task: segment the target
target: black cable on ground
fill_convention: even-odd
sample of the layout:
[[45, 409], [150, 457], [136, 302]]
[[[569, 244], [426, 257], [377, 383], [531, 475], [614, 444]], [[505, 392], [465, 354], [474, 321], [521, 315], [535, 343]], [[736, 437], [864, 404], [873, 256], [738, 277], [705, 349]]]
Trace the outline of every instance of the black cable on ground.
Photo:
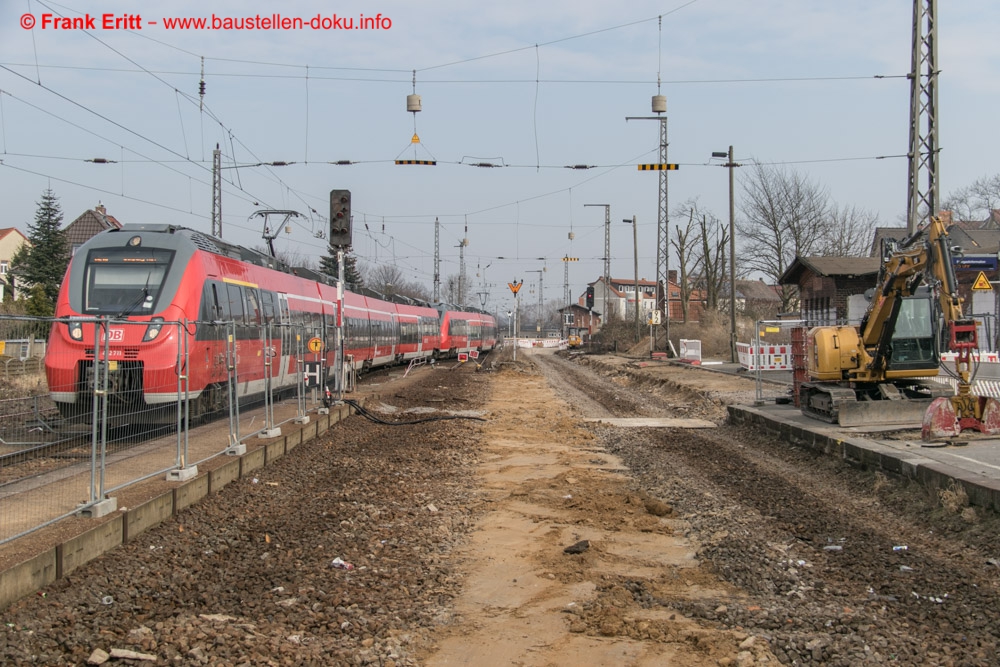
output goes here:
[[357, 401], [345, 399], [343, 402], [353, 407], [358, 414], [375, 423], [392, 426], [412, 425], [429, 422], [462, 419], [481, 421], [486, 422], [485, 418], [470, 416], [450, 415], [444, 416], [430, 417], [417, 420], [403, 422], [397, 421], [386, 421], [374, 415], [362, 407]]

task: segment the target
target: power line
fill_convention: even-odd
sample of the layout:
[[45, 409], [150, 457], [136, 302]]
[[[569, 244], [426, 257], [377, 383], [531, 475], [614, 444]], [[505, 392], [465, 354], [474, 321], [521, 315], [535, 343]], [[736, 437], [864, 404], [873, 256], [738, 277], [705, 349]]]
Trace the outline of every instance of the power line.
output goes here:
[[[789, 77], [765, 77], [698, 79], [664, 79], [660, 83], [674, 86], [691, 85], [766, 83], [789, 83], [835, 81], [860, 81], [890, 79], [908, 79], [908, 74], [871, 74], [867, 75], [824, 75]], [[488, 84], [533, 85], [537, 83], [549, 85], [626, 85], [647, 86], [655, 84], [656, 80], [634, 79], [421, 79], [421, 85], [479, 85]], [[356, 82], [361, 83], [375, 83], [406, 84], [411, 82], [408, 78], [384, 79], [322, 76], [313, 73], [313, 69], [325, 69], [317, 66], [297, 66], [310, 71], [301, 75], [224, 72], [212, 72], [211, 76], [217, 78], [245, 78]], [[71, 65], [46, 65], [38, 64], [38, 68], [124, 73], [190, 76], [199, 76], [198, 71], [136, 69]], [[13, 67], [37, 67], [33, 64], [6, 62], [1, 64]]]

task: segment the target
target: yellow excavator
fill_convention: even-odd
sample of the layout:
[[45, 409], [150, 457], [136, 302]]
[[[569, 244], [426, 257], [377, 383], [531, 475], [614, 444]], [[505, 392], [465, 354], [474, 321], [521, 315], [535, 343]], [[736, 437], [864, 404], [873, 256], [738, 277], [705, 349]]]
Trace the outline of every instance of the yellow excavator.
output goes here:
[[[809, 380], [799, 385], [800, 408], [806, 415], [846, 426], [921, 422], [924, 440], [956, 436], [964, 429], [974, 429], [986, 434], [1000, 434], [1000, 400], [973, 395], [970, 382], [974, 351], [979, 348], [975, 320], [964, 316], [946, 226], [939, 218], [933, 216], [925, 227], [902, 241], [884, 241], [882, 263], [869, 307], [859, 326], [819, 326], [809, 330], [807, 344], [807, 369]], [[957, 388], [931, 380], [940, 372], [942, 347], [956, 354], [955, 369]]]

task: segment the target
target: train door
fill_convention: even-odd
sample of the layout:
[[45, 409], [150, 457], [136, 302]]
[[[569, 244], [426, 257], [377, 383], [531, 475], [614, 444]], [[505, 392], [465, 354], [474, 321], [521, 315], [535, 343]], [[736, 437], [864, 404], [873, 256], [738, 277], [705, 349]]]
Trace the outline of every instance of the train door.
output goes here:
[[246, 320], [247, 342], [251, 347], [252, 363], [257, 367], [253, 377], [260, 379], [255, 389], [261, 392], [267, 391], [268, 378], [271, 374], [271, 370], [268, 341], [265, 340], [266, 331], [262, 324], [259, 292], [257, 288], [246, 286], [244, 290], [246, 299]]
[[237, 388], [237, 398], [240, 398], [246, 394], [252, 377], [251, 357], [247, 346], [244, 297], [241, 286], [236, 284], [226, 283], [227, 303], [227, 313], [233, 323], [234, 339], [234, 365], [239, 384]]
[[280, 332], [280, 369], [279, 378], [282, 386], [296, 382], [298, 373], [296, 352], [297, 348], [295, 336], [291, 330], [290, 319], [287, 294], [278, 292], [275, 296], [277, 300], [276, 324]]
[[323, 320], [324, 325], [323, 336], [323, 358], [326, 366], [325, 375], [328, 384], [331, 390], [339, 391], [340, 364], [338, 363], [341, 352], [337, 326], [336, 304], [328, 302], [323, 302], [324, 315]]

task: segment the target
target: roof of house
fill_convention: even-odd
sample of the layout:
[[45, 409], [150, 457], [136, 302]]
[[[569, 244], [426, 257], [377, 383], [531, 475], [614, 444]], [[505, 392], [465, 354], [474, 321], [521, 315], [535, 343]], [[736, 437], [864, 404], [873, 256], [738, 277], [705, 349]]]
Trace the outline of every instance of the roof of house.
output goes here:
[[122, 229], [122, 224], [113, 217], [107, 214], [104, 206], [100, 204], [93, 209], [86, 211], [66, 226], [65, 230], [67, 242], [72, 248], [80, 245], [99, 233], [111, 229]]
[[797, 285], [804, 272], [809, 271], [816, 275], [823, 276], [842, 276], [847, 277], [873, 275], [877, 274], [882, 261], [877, 257], [824, 257], [812, 256], [810, 257], [797, 257], [780, 278], [778, 282], [782, 285], [790, 284]]
[[566, 311], [581, 311], [585, 314], [593, 313], [593, 314], [598, 316], [601, 314], [597, 311], [592, 309], [587, 309], [584, 305], [580, 303], [570, 304], [561, 308], [557, 312], [562, 313]]
[[767, 284], [761, 280], [736, 280], [735, 284], [737, 295], [741, 295], [744, 299], [756, 301], [768, 301], [781, 302], [781, 297], [775, 286]]

